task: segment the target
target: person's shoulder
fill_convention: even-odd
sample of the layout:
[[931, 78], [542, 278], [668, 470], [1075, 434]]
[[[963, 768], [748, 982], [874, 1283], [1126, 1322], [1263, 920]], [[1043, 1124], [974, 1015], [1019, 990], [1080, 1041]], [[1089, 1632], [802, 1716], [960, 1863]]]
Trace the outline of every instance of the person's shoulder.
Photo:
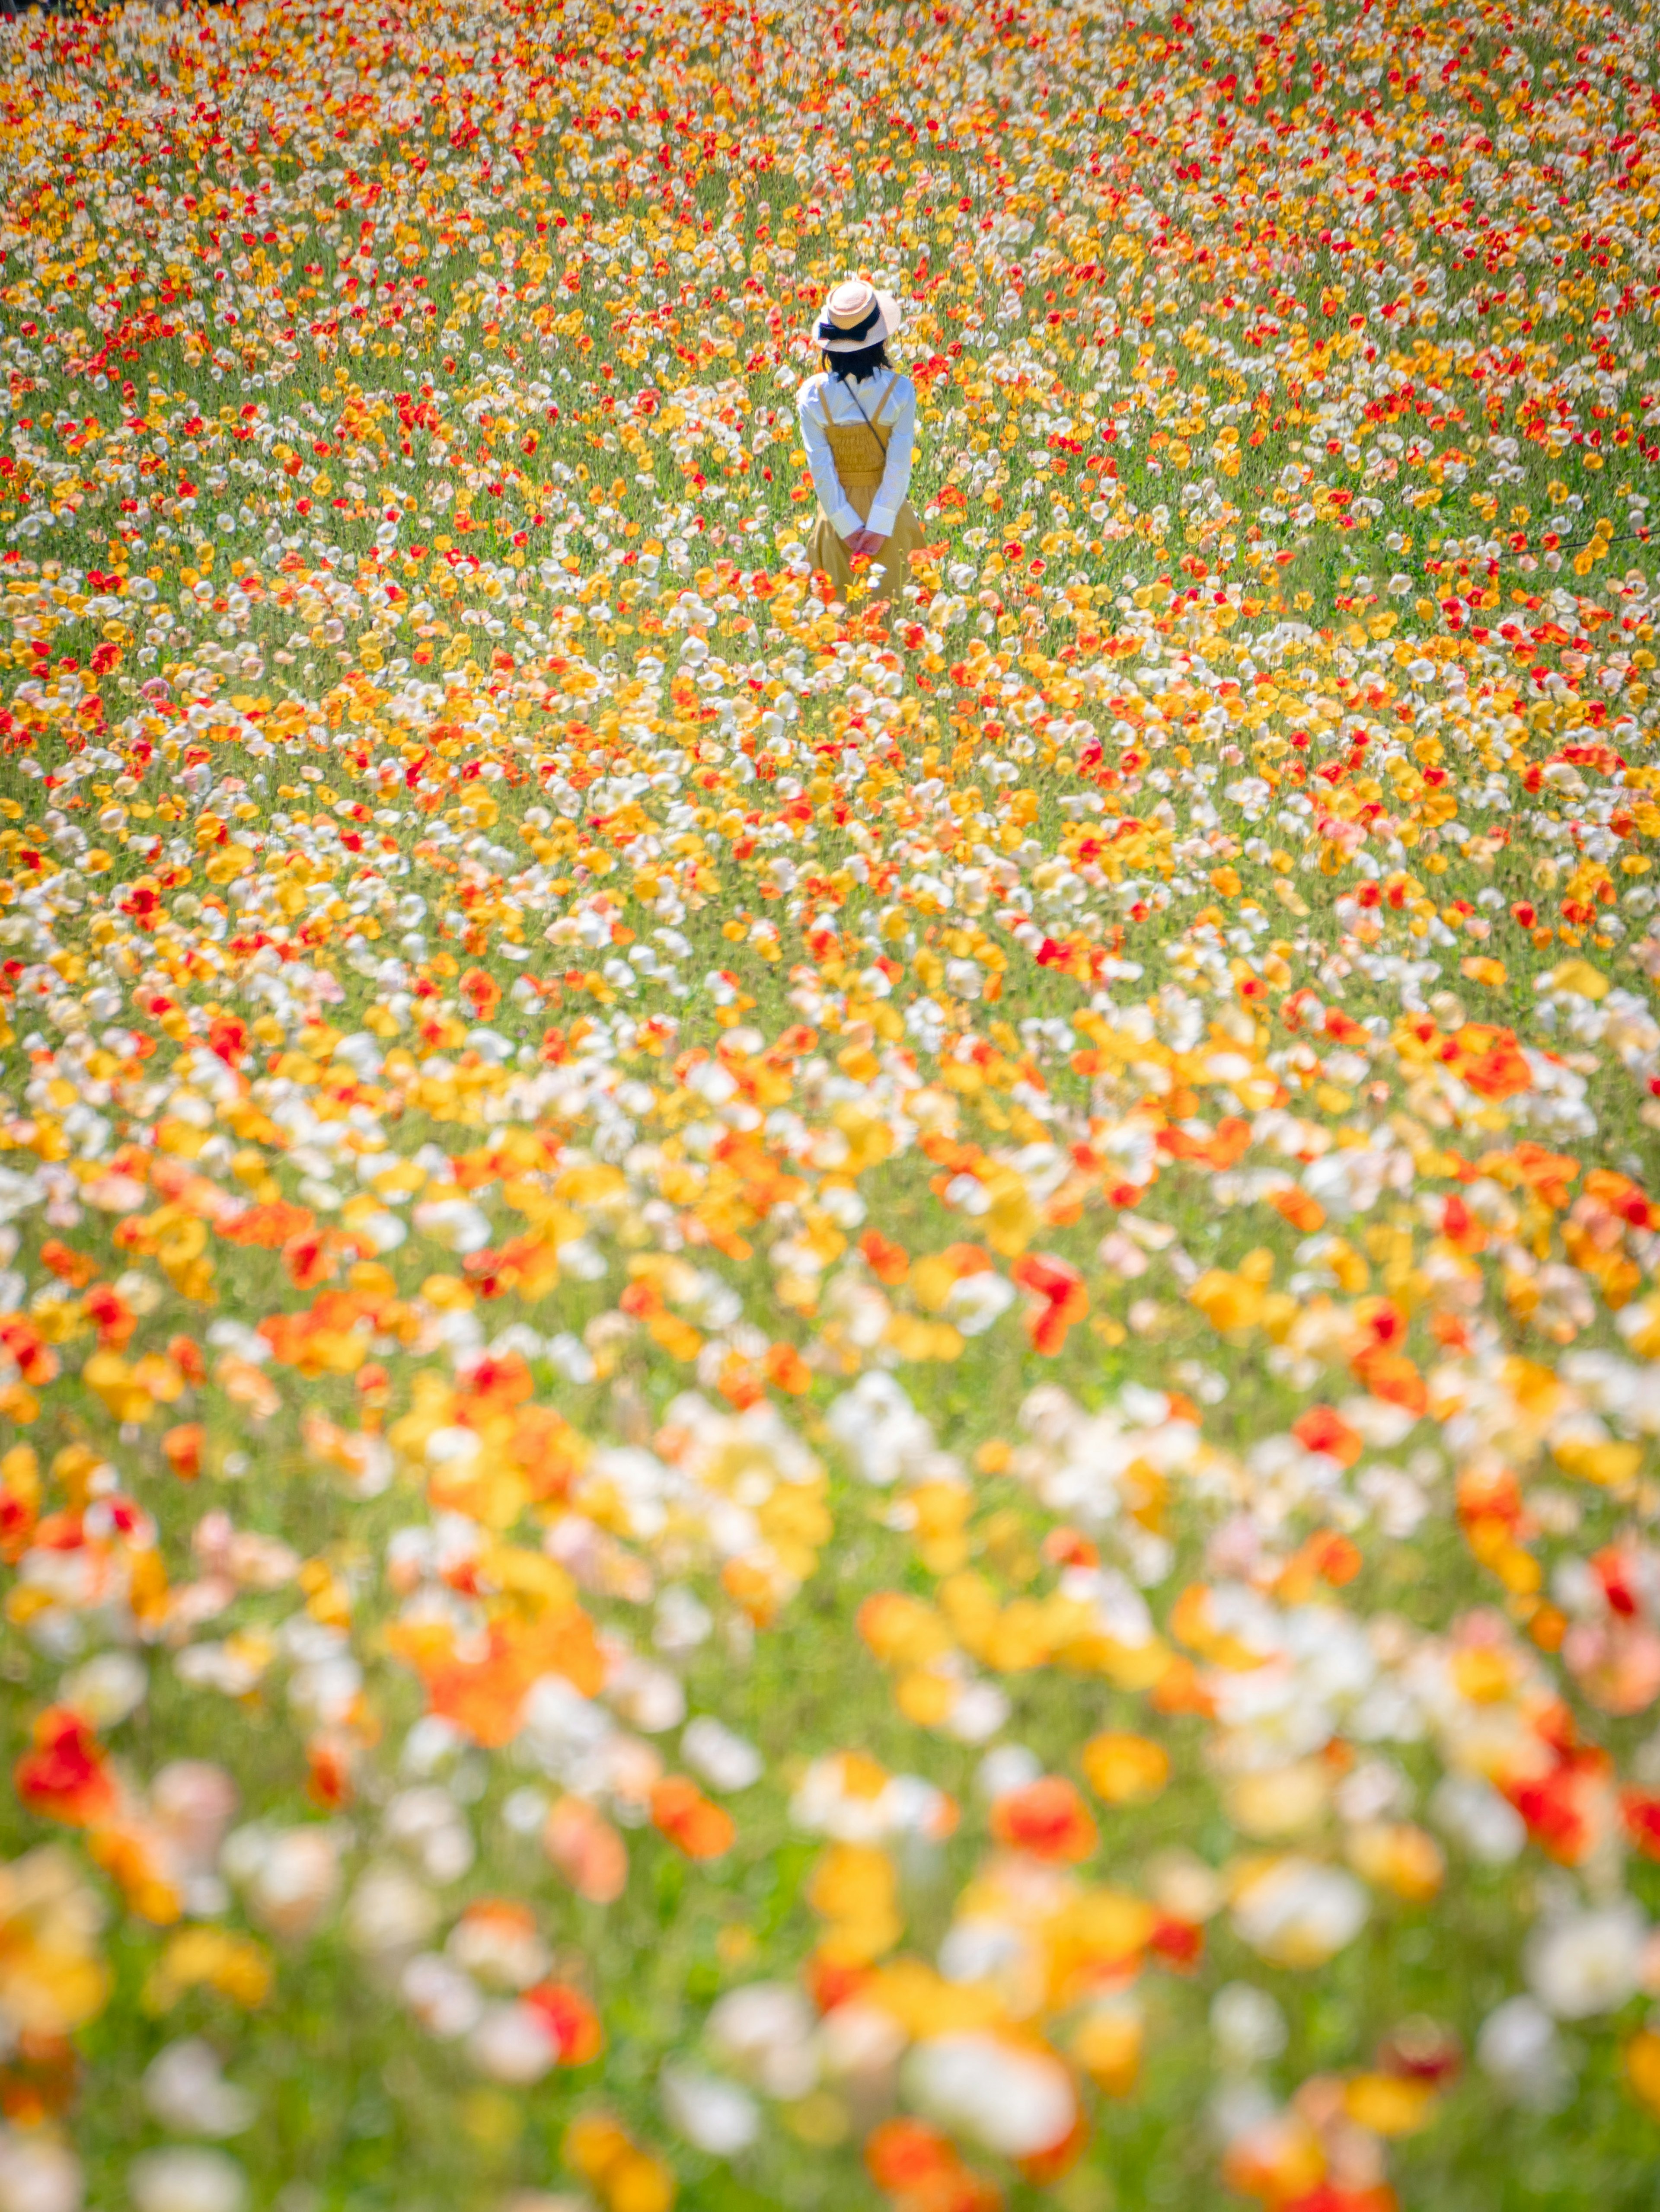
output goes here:
[[893, 369], [891, 373], [893, 381], [892, 387], [897, 396], [915, 398], [915, 387], [910, 377], [903, 371]]
[[805, 379], [799, 386], [796, 394], [798, 408], [805, 407], [809, 401], [822, 393], [830, 381], [828, 374], [821, 370], [814, 373]]

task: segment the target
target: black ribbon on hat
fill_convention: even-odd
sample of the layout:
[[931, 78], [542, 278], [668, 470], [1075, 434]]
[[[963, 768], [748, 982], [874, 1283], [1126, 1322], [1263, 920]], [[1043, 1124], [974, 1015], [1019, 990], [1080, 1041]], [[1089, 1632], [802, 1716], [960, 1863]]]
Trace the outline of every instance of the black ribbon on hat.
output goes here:
[[855, 326], [838, 325], [825, 317], [817, 327], [816, 335], [821, 342], [854, 343], [866, 337], [879, 324], [882, 313], [880, 301], [873, 302], [866, 315]]

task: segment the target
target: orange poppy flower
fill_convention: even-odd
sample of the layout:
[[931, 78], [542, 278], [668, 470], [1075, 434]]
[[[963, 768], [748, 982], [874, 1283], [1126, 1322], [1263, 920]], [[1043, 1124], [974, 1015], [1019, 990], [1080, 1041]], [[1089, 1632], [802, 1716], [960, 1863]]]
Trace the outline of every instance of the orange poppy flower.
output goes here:
[[281, 1200], [249, 1206], [245, 1212], [219, 1224], [219, 1233], [228, 1243], [276, 1250], [311, 1229], [315, 1218], [309, 1209]]
[[778, 1341], [769, 1348], [764, 1363], [769, 1380], [777, 1388], [791, 1395], [804, 1395], [812, 1388], [812, 1374], [805, 1361], [793, 1346]]
[[177, 1425], [167, 1431], [161, 1440], [163, 1452], [174, 1473], [185, 1480], [194, 1480], [200, 1473], [206, 1431], [200, 1422]]
[[908, 2212], [994, 2212], [1002, 2199], [994, 2185], [967, 2166], [948, 2137], [924, 2124], [907, 2118], [882, 2122], [870, 2135], [865, 2147], [865, 2164], [874, 2183]]
[[654, 1825], [687, 1856], [698, 1861], [722, 1856], [735, 1840], [736, 1828], [729, 1814], [704, 1796], [690, 1778], [669, 1775], [658, 1782], [651, 1790], [650, 1808]]
[[903, 1247], [886, 1237], [876, 1229], [866, 1229], [860, 1237], [859, 1249], [866, 1264], [880, 1282], [889, 1285], [897, 1284], [904, 1279], [909, 1270], [909, 1257]]
[[476, 967], [466, 971], [460, 979], [459, 988], [477, 1021], [484, 1022], [499, 1004], [502, 995], [500, 987], [486, 971]]
[[574, 1605], [569, 1610], [523, 1625], [492, 1624], [484, 1657], [476, 1662], [456, 1659], [447, 1632], [435, 1646], [417, 1629], [395, 1626], [387, 1632], [388, 1647], [417, 1668], [425, 1679], [430, 1711], [454, 1722], [483, 1748], [499, 1748], [517, 1735], [522, 1703], [532, 1683], [543, 1674], [559, 1673], [588, 1697], [598, 1692], [605, 1674], [591, 1620]]

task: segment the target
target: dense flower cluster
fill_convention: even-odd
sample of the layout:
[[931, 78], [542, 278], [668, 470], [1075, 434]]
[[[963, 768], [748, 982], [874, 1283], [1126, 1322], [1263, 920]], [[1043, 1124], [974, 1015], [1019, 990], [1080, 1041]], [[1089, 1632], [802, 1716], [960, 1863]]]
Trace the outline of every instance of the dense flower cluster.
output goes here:
[[[1660, 441], [1660, 84], [1647, 6], [617, 8], [247, 3], [0, 23], [0, 1553], [12, 1797], [0, 1850], [0, 2210], [718, 2212], [1254, 2204], [1273, 2212], [1647, 2204], [1660, 2151], [1660, 755], [1649, 492]], [[810, 569], [812, 494], [793, 404], [826, 286], [853, 267], [903, 299], [927, 545], [894, 611]]]

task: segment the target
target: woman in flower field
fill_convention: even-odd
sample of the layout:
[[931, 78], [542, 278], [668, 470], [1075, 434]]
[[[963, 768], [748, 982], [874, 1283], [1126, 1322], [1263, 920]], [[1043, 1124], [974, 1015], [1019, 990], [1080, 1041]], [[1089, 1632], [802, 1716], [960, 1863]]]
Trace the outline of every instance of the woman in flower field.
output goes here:
[[[10, 1784], [0, 1838], [0, 2212], [1643, 2212], [1660, 2167], [1660, 964], [1655, 564], [1660, 115], [1641, 7], [807, 10], [262, 4], [25, 15], [0, 40], [0, 1689]], [[903, 321], [906, 374], [850, 372]], [[931, 463], [906, 520], [913, 430]]]
[[885, 350], [900, 324], [898, 302], [863, 281], [849, 280], [832, 290], [815, 330], [825, 368], [798, 388], [798, 413], [818, 501], [819, 517], [807, 548], [814, 569], [828, 577], [836, 597], [846, 603], [853, 588], [854, 557], [880, 562], [877, 597], [891, 601], [909, 574], [909, 557], [922, 546], [922, 532], [908, 496], [915, 446], [915, 392], [910, 380], [891, 367]]

